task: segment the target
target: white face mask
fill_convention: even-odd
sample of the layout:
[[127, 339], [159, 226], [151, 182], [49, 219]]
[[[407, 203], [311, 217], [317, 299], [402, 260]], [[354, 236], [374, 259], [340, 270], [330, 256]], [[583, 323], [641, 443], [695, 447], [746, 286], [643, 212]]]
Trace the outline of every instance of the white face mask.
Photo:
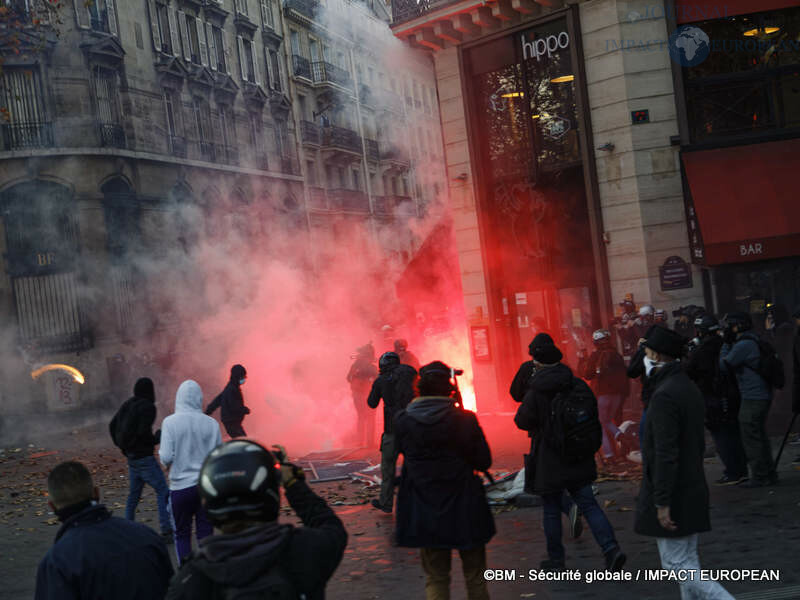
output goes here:
[[657, 368], [663, 366], [664, 362], [656, 362], [649, 358], [650, 357], [644, 356], [644, 363], [646, 375], [649, 376], [654, 368]]

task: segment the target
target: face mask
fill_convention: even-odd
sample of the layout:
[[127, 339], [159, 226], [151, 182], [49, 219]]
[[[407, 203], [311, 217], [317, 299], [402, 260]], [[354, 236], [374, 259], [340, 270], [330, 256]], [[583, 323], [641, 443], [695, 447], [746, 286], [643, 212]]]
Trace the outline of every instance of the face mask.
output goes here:
[[246, 382], [246, 379], [243, 378], [239, 380], [239, 384], [242, 385]]
[[664, 363], [654, 361], [645, 355], [644, 359], [644, 363], [646, 375], [649, 376], [654, 368], [662, 367]]

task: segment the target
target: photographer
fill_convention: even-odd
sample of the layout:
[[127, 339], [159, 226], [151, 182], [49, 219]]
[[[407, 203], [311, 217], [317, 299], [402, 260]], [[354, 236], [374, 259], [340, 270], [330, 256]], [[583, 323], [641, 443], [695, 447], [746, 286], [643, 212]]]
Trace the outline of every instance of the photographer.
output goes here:
[[718, 334], [720, 327], [716, 318], [712, 315], [705, 315], [694, 320], [697, 337], [692, 340], [688, 357], [685, 364], [686, 373], [695, 383], [703, 394], [705, 405], [705, 425], [711, 434], [724, 469], [722, 477], [716, 481], [716, 485], [735, 485], [747, 479], [747, 464], [738, 421], [738, 413], [740, 400], [735, 381], [731, 376], [726, 376], [721, 373], [719, 365], [719, 358], [723, 340]]
[[486, 545], [495, 533], [495, 527], [481, 481], [474, 471], [486, 471], [491, 465], [491, 452], [475, 414], [456, 405], [452, 396], [456, 388], [451, 381], [452, 369], [438, 360], [421, 367], [418, 388], [420, 396], [396, 416], [394, 425], [398, 449], [405, 456], [397, 502], [397, 541], [399, 546], [420, 548], [421, 562], [426, 575], [426, 597], [430, 600], [449, 598], [449, 590], [452, 548], [459, 551], [469, 600], [485, 600], [489, 598], [484, 573], [486, 566]]
[[[198, 600], [234, 597], [239, 598], [305, 598], [309, 600], [324, 600], [326, 584], [340, 563], [347, 541], [347, 534], [341, 521], [321, 498], [312, 492], [306, 483], [302, 469], [284, 462], [285, 450], [277, 445], [275, 455], [253, 441], [233, 440], [217, 447], [208, 455], [201, 469], [200, 493], [206, 510], [217, 531], [214, 535], [201, 541], [198, 551], [192, 555], [172, 580], [167, 596], [168, 600]], [[278, 522], [281, 483], [289, 503], [304, 524], [299, 528]]]
[[684, 307], [680, 307], [671, 314], [676, 319], [674, 325], [674, 331], [683, 337], [687, 339], [693, 337], [694, 321], [698, 318], [702, 317], [706, 312], [704, 307], [693, 305], [688, 305]]
[[775, 470], [770, 441], [766, 431], [766, 422], [772, 400], [772, 391], [770, 385], [759, 372], [761, 361], [761, 352], [758, 339], [752, 332], [752, 320], [749, 314], [741, 312], [727, 314], [719, 363], [722, 374], [735, 374], [741, 397], [739, 420], [744, 448], [750, 468], [750, 480], [742, 485], [751, 488], [777, 484], [778, 478]]

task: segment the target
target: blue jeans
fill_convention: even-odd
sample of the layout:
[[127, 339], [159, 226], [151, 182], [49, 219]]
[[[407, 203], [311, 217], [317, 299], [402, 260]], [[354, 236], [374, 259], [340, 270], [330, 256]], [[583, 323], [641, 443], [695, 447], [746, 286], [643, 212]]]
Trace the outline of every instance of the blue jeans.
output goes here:
[[128, 460], [129, 472], [129, 494], [127, 499], [125, 515], [126, 519], [134, 521], [136, 508], [139, 502], [144, 484], [150, 485], [156, 491], [161, 533], [171, 532], [172, 528], [167, 508], [169, 490], [163, 473], [154, 456], [140, 458]]
[[[595, 499], [591, 483], [580, 488], [567, 490], [578, 507], [593, 533], [595, 539], [604, 554], [618, 547], [612, 526]], [[561, 516], [564, 492], [543, 495], [543, 525], [546, 538], [548, 555], [551, 560], [564, 561], [565, 553], [562, 541], [562, 521]]]
[[603, 431], [602, 453], [604, 458], [609, 458], [616, 455], [614, 441], [620, 432], [613, 420], [622, 402], [622, 396], [614, 394], [602, 395], [597, 397], [599, 419], [602, 425]]

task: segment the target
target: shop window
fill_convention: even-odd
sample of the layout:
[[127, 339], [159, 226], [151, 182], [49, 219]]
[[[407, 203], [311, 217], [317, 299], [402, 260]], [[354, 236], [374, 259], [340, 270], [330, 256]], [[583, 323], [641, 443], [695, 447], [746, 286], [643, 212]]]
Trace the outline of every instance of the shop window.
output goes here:
[[687, 112], [692, 143], [722, 138], [756, 136], [775, 131], [800, 129], [800, 7], [701, 22], [691, 25], [702, 30], [708, 37], [708, 56], [697, 65], [683, 68], [686, 93]]

